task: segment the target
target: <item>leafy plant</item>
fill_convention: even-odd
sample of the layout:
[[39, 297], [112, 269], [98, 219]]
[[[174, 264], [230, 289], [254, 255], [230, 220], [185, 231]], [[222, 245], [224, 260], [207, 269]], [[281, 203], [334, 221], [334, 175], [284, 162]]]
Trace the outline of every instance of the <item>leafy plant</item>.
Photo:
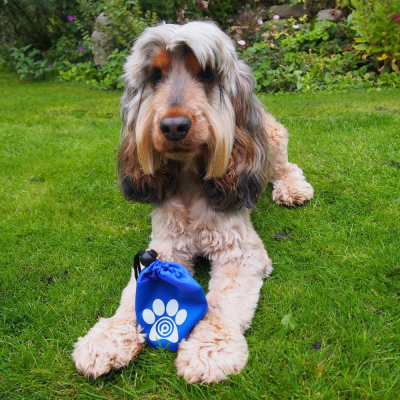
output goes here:
[[[106, 63], [97, 69], [91, 59], [83, 62], [74, 63], [67, 59], [63, 63], [60, 69], [60, 76], [63, 80], [75, 82], [82, 82], [103, 89], [115, 89], [123, 87], [123, 82], [121, 79], [123, 67], [132, 42], [135, 38], [141, 34], [144, 28], [157, 22], [157, 16], [149, 11], [144, 14], [142, 12], [138, 0], [125, 1], [121, 0], [110, 0], [99, 10], [105, 13], [107, 19], [101, 23], [102, 30], [106, 32], [114, 49], [107, 59]], [[90, 45], [90, 39], [88, 35], [83, 35], [88, 48]], [[87, 5], [88, 0], [79, 0]], [[78, 27], [81, 31], [80, 22], [78, 18]]]
[[383, 72], [379, 77], [377, 81], [377, 85], [381, 86], [394, 87], [400, 87], [400, 74], [393, 72], [389, 73]]
[[26, 0], [18, 0], [8, 1], [2, 0], [0, 10], [0, 28], [2, 38], [1, 43], [6, 51], [11, 47], [22, 47], [31, 44], [40, 51], [45, 51], [49, 49], [53, 43], [57, 41], [62, 34], [63, 23], [65, 16], [72, 12], [76, 6], [75, 0], [38, 0], [34, 1]]
[[[155, 12], [163, 19], [170, 22], [178, 21], [179, 23], [187, 22], [194, 19], [211, 19], [223, 26], [226, 24], [226, 16], [233, 14], [238, 13], [240, 7], [243, 2], [239, 0], [213, 0], [205, 0], [201, 1], [193, 0], [140, 0], [141, 7], [145, 10]], [[247, 3], [258, 2], [258, 0], [249, 1]]]
[[120, 51], [116, 48], [111, 55], [107, 59], [107, 63], [100, 68], [98, 75], [98, 87], [105, 89], [113, 88], [114, 89], [120, 89], [124, 86], [124, 82], [122, 78], [123, 69], [129, 50], [127, 49]]
[[309, 22], [304, 18], [297, 20], [292, 19], [269, 21], [263, 24], [258, 31], [258, 37], [263, 40], [246, 47], [249, 36], [244, 40], [239, 40], [238, 44], [245, 42], [244, 47], [240, 46], [238, 49], [244, 59], [252, 66], [257, 81], [256, 90], [260, 92], [296, 91], [307, 92], [319, 90], [327, 90], [353, 88], [367, 88], [377, 84], [375, 71], [377, 64], [371, 60], [361, 60], [351, 46], [351, 38], [347, 35], [348, 27], [344, 24], [337, 24], [330, 21]]
[[379, 61], [384, 61], [381, 70], [385, 69], [389, 65], [394, 72], [398, 73], [400, 64], [400, 14], [396, 13], [400, 10], [397, 2], [388, 0], [352, 0], [351, 4], [353, 8], [353, 12], [351, 16], [353, 24], [353, 28], [356, 32], [355, 43], [354, 48], [363, 54], [363, 60], [370, 56], [374, 57]]
[[72, 33], [62, 36], [51, 49], [46, 53], [46, 57], [52, 60], [56, 60], [60, 62], [67, 61], [74, 63], [83, 62], [92, 58], [92, 53], [88, 43], [86, 42], [82, 42], [81, 36], [77, 36]]
[[45, 60], [41, 58], [41, 52], [37, 49], [31, 49], [33, 45], [29, 45], [24, 47], [20, 48], [15, 47], [11, 49], [12, 51], [11, 56], [15, 63], [15, 69], [21, 80], [22, 79], [29, 78], [36, 79], [40, 79], [44, 78], [45, 74], [49, 72], [52, 66]]
[[109, 19], [104, 27], [105, 30], [108, 31], [115, 41], [115, 46], [121, 50], [130, 48], [134, 39], [142, 33], [142, 32], [147, 26], [154, 25], [158, 22], [158, 17], [154, 12], [148, 11], [144, 13], [141, 10], [140, 5], [138, 0], [110, 0], [104, 5], [103, 10], [105, 12]]
[[71, 82], [82, 82], [94, 86], [97, 84], [96, 76], [97, 74], [97, 70], [93, 62], [91, 61], [72, 64], [68, 61], [65, 61], [59, 71], [59, 73], [62, 79], [63, 80]]
[[123, 66], [129, 51], [128, 49], [120, 51], [116, 48], [107, 59], [107, 63], [98, 69], [91, 60], [90, 61], [73, 64], [65, 60], [59, 71], [61, 79], [68, 82], [83, 83], [101, 89], [121, 89], [125, 83], [122, 81]]

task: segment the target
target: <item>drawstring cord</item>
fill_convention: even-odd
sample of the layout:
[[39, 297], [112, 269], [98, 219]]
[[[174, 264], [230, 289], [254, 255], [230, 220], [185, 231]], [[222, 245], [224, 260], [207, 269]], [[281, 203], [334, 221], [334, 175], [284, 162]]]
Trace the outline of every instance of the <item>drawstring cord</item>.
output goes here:
[[137, 280], [142, 269], [141, 268], [141, 264], [145, 267], [149, 266], [149, 265], [155, 261], [158, 255], [158, 253], [154, 250], [150, 250], [148, 251], [139, 251], [134, 257], [134, 261], [133, 266], [136, 280]]

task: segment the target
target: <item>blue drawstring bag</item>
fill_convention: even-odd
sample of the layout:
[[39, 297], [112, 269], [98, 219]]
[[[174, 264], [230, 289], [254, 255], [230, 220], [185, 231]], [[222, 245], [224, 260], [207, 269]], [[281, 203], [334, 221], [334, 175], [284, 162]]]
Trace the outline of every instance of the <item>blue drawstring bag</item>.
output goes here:
[[[194, 279], [186, 268], [179, 264], [171, 262], [163, 262], [157, 259], [157, 253], [153, 250], [146, 252], [138, 252], [134, 259], [134, 270], [137, 283], [136, 300], [136, 314], [138, 323], [146, 335], [147, 343], [156, 348], [160, 347], [167, 348], [173, 352], [177, 352], [180, 341], [188, 336], [193, 327], [204, 317], [208, 309], [207, 302], [202, 288]], [[146, 268], [141, 271], [140, 263]]]

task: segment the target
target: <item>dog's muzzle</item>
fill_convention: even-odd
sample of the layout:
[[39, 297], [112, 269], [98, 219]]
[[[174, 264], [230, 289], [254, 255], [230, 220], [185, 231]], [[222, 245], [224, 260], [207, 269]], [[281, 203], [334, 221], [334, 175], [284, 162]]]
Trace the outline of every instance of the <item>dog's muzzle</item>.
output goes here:
[[188, 117], [180, 116], [178, 117], [169, 117], [163, 118], [160, 122], [160, 129], [163, 134], [168, 140], [177, 141], [184, 139], [189, 131], [191, 126], [191, 121]]

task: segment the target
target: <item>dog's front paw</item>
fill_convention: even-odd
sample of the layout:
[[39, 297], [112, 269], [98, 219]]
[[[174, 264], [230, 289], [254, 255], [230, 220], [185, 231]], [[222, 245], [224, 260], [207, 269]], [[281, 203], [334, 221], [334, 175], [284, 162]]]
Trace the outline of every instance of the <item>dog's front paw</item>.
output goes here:
[[85, 377], [95, 379], [99, 376], [107, 373], [112, 369], [118, 369], [127, 365], [140, 351], [144, 347], [145, 341], [144, 335], [140, 334], [137, 325], [135, 321], [113, 317], [106, 319], [102, 318], [93, 326], [85, 337], [79, 338], [75, 346], [73, 354], [73, 358], [77, 368]]
[[302, 205], [303, 204], [314, 197], [314, 191], [312, 187], [308, 182], [303, 179], [291, 180], [281, 180], [274, 182], [274, 189], [272, 195], [273, 201], [279, 205], [292, 206]]
[[177, 368], [178, 375], [183, 376], [185, 380], [191, 383], [200, 382], [204, 382], [209, 383], [224, 380], [230, 374], [240, 372], [245, 365], [248, 357], [248, 349], [246, 341], [243, 335], [237, 327], [235, 330], [227, 328], [217, 320], [207, 317], [195, 327], [189, 339], [181, 342], [175, 364]]

